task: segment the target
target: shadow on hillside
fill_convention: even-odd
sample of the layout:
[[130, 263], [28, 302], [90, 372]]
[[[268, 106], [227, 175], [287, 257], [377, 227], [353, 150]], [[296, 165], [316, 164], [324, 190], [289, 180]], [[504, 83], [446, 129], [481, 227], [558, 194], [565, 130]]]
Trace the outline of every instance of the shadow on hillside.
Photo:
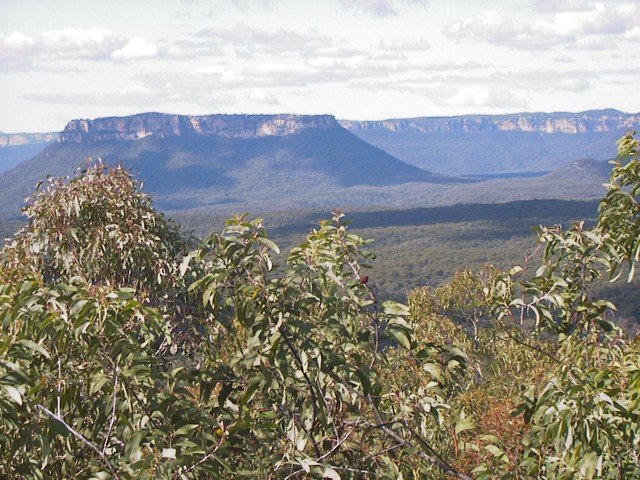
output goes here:
[[[347, 218], [353, 227], [359, 229], [381, 227], [406, 226], [416, 226], [446, 223], [458, 223], [474, 221], [489, 221], [499, 225], [510, 226], [514, 223], [525, 224], [531, 226], [540, 223], [546, 225], [563, 222], [568, 218], [579, 219], [594, 219], [597, 215], [598, 201], [532, 200], [495, 204], [459, 204], [451, 206], [397, 210], [363, 211], [347, 212]], [[320, 219], [327, 218], [329, 214], [313, 212], [300, 215], [288, 222], [269, 229], [274, 235], [280, 235], [308, 230], [317, 226]]]

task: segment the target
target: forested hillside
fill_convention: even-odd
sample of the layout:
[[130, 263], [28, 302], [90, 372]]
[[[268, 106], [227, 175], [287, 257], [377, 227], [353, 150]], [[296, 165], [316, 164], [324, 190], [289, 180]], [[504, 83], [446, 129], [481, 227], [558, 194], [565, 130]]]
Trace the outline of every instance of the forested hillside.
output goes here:
[[398, 185], [413, 182], [418, 184], [467, 183], [471, 181], [434, 175], [399, 160], [358, 138], [341, 127], [331, 116], [219, 115], [192, 117], [149, 113], [133, 116], [71, 122], [61, 134], [60, 141], [50, 145], [36, 156], [0, 176], [0, 215], [16, 216], [23, 200], [37, 183], [48, 176], [69, 175], [100, 160], [109, 165], [123, 164], [138, 176], [159, 207], [165, 209], [181, 209], [203, 207], [224, 211], [261, 208], [269, 210], [322, 207], [338, 197], [341, 202], [358, 204], [377, 203], [376, 197], [392, 198]]
[[308, 233], [284, 258], [259, 221], [240, 216], [229, 220], [223, 230], [196, 242], [164, 218], [123, 167], [94, 166], [71, 180], [51, 179], [35, 194], [25, 212], [29, 221], [0, 252], [0, 476], [7, 478], [303, 478], [612, 479], [640, 477], [640, 353], [638, 342], [617, 326], [612, 303], [594, 293], [593, 286], [605, 278], [618, 283], [635, 279], [639, 234], [640, 144], [630, 134], [620, 141], [620, 156], [594, 223], [540, 228], [536, 245], [517, 267], [463, 270], [438, 288], [418, 288], [410, 294], [407, 305], [382, 299], [372, 285], [369, 242], [353, 233], [340, 212]]
[[431, 117], [369, 121], [341, 121], [342, 125], [359, 137], [406, 162], [434, 172], [455, 175], [515, 172], [537, 172], [554, 170], [573, 161], [588, 159], [602, 160], [615, 157], [614, 141], [628, 130], [637, 129], [640, 124], [640, 116], [611, 109], [571, 113], [567, 112], [547, 113], [521, 113], [501, 115], [467, 115], [455, 117]]
[[[607, 160], [615, 155], [614, 139], [618, 130], [590, 131], [583, 133], [551, 133], [493, 130], [487, 131], [422, 131], [411, 127], [417, 120], [396, 131], [382, 129], [395, 136], [416, 130], [428, 144], [408, 148], [411, 154], [420, 155], [424, 149], [436, 157], [444, 152], [478, 164], [464, 171], [475, 175], [459, 176], [455, 161], [442, 157], [435, 174], [405, 162], [349, 132], [330, 115], [211, 115], [195, 116], [146, 113], [136, 115], [71, 121], [60, 134], [59, 141], [50, 144], [36, 155], [0, 174], [0, 218], [17, 218], [23, 201], [37, 184], [48, 176], [69, 175], [100, 162], [113, 166], [122, 164], [133, 173], [153, 199], [157, 207], [165, 211], [197, 210], [220, 215], [230, 215], [247, 211], [265, 213], [306, 210], [407, 209], [469, 203], [501, 203], [519, 200], [546, 199], [579, 200], [599, 198], [610, 169]], [[439, 134], [453, 136], [439, 147], [432, 142]], [[556, 148], [557, 135], [568, 136], [564, 146]], [[374, 121], [374, 127], [353, 131], [358, 135], [380, 128]], [[402, 141], [394, 136], [389, 145], [402, 146]], [[533, 155], [526, 165], [520, 161], [523, 154]], [[478, 141], [474, 134], [488, 135], [487, 142]], [[494, 168], [493, 161], [510, 164]], [[535, 145], [528, 142], [532, 134], [537, 138]], [[622, 120], [634, 122], [636, 117], [628, 116]], [[597, 128], [615, 127], [605, 122]], [[560, 151], [565, 155], [560, 162], [556, 157]], [[502, 135], [516, 135], [508, 142]], [[597, 150], [600, 144], [607, 150]]]

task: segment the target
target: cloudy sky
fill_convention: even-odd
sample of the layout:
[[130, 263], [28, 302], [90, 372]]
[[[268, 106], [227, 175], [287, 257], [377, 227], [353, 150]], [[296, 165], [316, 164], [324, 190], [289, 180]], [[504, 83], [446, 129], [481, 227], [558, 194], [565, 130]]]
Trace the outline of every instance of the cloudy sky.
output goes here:
[[118, 0], [0, 0], [0, 132], [61, 130], [68, 120], [154, 111], [197, 114], [221, 112], [238, 113], [331, 113], [340, 118], [359, 119], [531, 111], [573, 111], [611, 107], [630, 112], [640, 112], [640, 0]]

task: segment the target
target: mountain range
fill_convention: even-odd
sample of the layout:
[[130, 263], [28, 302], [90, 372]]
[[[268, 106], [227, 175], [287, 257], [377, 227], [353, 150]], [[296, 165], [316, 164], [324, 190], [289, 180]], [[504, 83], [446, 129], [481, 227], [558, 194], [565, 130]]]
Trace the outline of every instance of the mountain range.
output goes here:
[[7, 134], [0, 131], [0, 173], [8, 170], [19, 163], [35, 156], [49, 144], [59, 138], [59, 134], [55, 132], [43, 133], [25, 133]]
[[508, 115], [470, 115], [454, 117], [429, 117], [406, 119], [392, 119], [377, 121], [358, 121], [342, 120], [340, 124], [360, 138], [388, 152], [403, 161], [434, 172], [452, 175], [465, 175], [549, 171], [578, 159], [602, 159], [616, 157], [616, 140], [626, 132], [640, 127], [640, 114], [628, 114], [612, 109], [572, 113], [567, 112], [551, 113], [520, 113]]
[[60, 134], [0, 136], [0, 155], [9, 148], [33, 148], [19, 153], [28, 158], [13, 159], [15, 166], [0, 174], [0, 217], [17, 217], [23, 199], [31, 193], [36, 183], [48, 175], [69, 175], [97, 160], [110, 164], [124, 164], [139, 177], [160, 208], [167, 210], [202, 209], [220, 214], [334, 208], [402, 208], [549, 198], [582, 199], [599, 197], [609, 169], [605, 161], [615, 155], [615, 141], [624, 131], [640, 126], [640, 116], [609, 110], [576, 113], [538, 113], [491, 116], [435, 117], [373, 121], [336, 120], [332, 115], [206, 115], [192, 116], [155, 113], [70, 121]]
[[160, 207], [166, 209], [206, 207], [222, 209], [236, 208], [286, 209], [324, 206], [339, 192], [363, 189], [371, 190], [360, 203], [366, 203], [372, 192], [387, 187], [416, 182], [443, 183], [451, 181], [448, 177], [435, 175], [401, 161], [360, 139], [340, 126], [333, 116], [269, 115], [223, 115], [189, 116], [150, 113], [126, 117], [115, 117], [92, 120], [74, 120], [60, 133], [58, 141], [48, 146], [37, 155], [0, 176], [0, 213], [16, 212], [22, 199], [29, 194], [34, 184], [48, 174], [56, 176], [73, 174], [76, 169], [98, 159], [109, 164], [122, 163], [137, 174]]

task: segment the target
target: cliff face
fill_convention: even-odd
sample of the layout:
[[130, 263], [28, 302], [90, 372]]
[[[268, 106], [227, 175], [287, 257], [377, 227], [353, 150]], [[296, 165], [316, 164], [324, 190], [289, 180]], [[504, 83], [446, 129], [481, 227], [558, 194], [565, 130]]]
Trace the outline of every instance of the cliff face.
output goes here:
[[323, 130], [341, 127], [332, 115], [214, 115], [194, 116], [147, 113], [131, 116], [102, 118], [94, 120], [73, 120], [66, 125], [59, 138], [59, 142], [74, 142], [114, 140], [131, 140], [143, 138], [148, 136], [167, 137], [186, 135], [218, 136], [228, 138], [253, 138], [271, 136], [285, 136], [294, 134], [306, 129], [318, 129]]
[[20, 133], [8, 134], [0, 132], [0, 148], [4, 147], [29, 145], [49, 142], [58, 139], [58, 133]]
[[640, 114], [627, 114], [614, 110], [601, 110], [576, 113], [527, 113], [507, 115], [471, 115], [455, 117], [429, 117], [409, 119], [393, 119], [378, 121], [362, 121], [340, 120], [342, 127], [354, 132], [366, 130], [381, 129], [397, 132], [413, 130], [426, 133], [447, 132], [511, 131], [573, 134], [607, 132], [638, 128], [640, 124]]

